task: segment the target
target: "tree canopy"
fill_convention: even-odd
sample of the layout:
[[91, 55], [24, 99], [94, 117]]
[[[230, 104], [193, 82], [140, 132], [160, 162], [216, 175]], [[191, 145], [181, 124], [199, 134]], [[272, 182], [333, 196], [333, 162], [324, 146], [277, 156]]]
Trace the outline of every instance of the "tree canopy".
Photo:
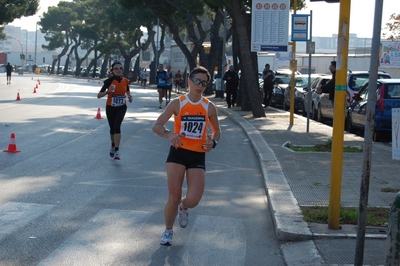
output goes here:
[[387, 22], [386, 24], [386, 28], [389, 32], [384, 34], [384, 38], [385, 37], [389, 40], [395, 41], [396, 40], [400, 40], [400, 13], [398, 14], [394, 13], [390, 16], [388, 24]]
[[20, 18], [23, 16], [31, 16], [36, 13], [38, 8], [39, 0], [1, 0], [0, 3], [0, 39], [4, 39], [5, 37], [2, 31], [4, 25], [12, 22], [16, 19]]

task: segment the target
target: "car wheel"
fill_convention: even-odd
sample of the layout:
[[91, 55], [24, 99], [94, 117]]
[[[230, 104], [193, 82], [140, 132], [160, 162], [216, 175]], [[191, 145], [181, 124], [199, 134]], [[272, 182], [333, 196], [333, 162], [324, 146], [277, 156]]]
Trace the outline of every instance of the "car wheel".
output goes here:
[[317, 114], [314, 104], [311, 109], [311, 118], [316, 121], [317, 121]]
[[356, 132], [356, 128], [354, 126], [351, 118], [350, 115], [347, 115], [345, 122], [346, 124], [346, 131], [350, 133], [355, 134]]
[[303, 117], [307, 117], [307, 112], [305, 108], [304, 101], [302, 104], [302, 115]]
[[290, 110], [290, 106], [287, 106], [286, 104], [286, 100], [284, 100], [284, 102], [283, 106], [285, 111], [289, 111]]
[[319, 106], [318, 105], [317, 116], [317, 121], [321, 123], [324, 123], [325, 122], [325, 118], [323, 116], [321, 111], [321, 107]]
[[380, 135], [383, 135], [379, 132], [377, 132], [374, 128], [373, 135], [373, 141], [376, 142], [380, 142], [382, 140], [382, 136]]

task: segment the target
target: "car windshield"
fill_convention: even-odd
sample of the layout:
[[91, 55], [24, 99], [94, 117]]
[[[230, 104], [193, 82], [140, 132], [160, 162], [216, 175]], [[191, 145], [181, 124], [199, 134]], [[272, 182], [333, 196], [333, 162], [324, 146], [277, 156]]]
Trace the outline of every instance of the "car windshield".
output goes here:
[[281, 74], [275, 74], [275, 80], [274, 82], [278, 84], [289, 84], [291, 79], [291, 75]]
[[[365, 84], [369, 82], [369, 74], [358, 74], [356, 75], [352, 75], [351, 79], [349, 82], [349, 86], [351, 90], [355, 91], [359, 91]], [[383, 75], [378, 73], [378, 79], [384, 79], [391, 78], [386, 75]]]
[[393, 98], [400, 99], [400, 84], [388, 84], [387, 87], [387, 93], [385, 93], [385, 98], [391, 99]]
[[[285, 74], [276, 74], [275, 77], [275, 83], [280, 84], [290, 84], [291, 80], [291, 75]], [[307, 87], [308, 85], [308, 76], [300, 76], [302, 77], [297, 76], [295, 79], [295, 86], [298, 87]], [[311, 82], [316, 78], [311, 77]]]
[[[298, 87], [308, 87], [308, 76], [303, 76], [305, 77], [296, 77], [296, 82], [295, 86]], [[312, 83], [315, 78], [313, 77], [311, 77], [310, 80], [310, 84]]]

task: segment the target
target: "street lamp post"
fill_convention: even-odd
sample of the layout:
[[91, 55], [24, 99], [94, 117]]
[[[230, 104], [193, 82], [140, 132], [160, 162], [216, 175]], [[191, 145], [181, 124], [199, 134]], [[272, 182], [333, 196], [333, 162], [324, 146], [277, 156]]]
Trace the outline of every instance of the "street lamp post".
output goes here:
[[7, 36], [7, 39], [13, 39], [17, 41], [18, 41], [21, 46], [21, 52], [20, 56], [21, 62], [21, 73], [19, 74], [23, 75], [24, 69], [24, 55], [25, 57], [23, 50], [23, 46], [20, 40], [16, 38], [9, 36]]

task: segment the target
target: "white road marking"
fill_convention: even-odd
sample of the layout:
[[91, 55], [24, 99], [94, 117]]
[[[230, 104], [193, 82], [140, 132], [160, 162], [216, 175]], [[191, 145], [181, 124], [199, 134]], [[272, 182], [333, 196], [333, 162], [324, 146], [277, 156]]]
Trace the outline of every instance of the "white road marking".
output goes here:
[[17, 229], [24, 226], [33, 220], [49, 211], [55, 205], [49, 205], [29, 203], [10, 202], [0, 206], [0, 240]]
[[182, 259], [181, 266], [188, 265], [205, 266], [220, 265], [245, 265], [246, 241], [245, 227], [242, 220], [222, 217], [208, 216], [201, 215], [193, 222], [195, 223], [189, 235], [185, 250]]
[[151, 212], [137, 211], [129, 211], [105, 209], [101, 211], [89, 222], [74, 234], [48, 257], [39, 264], [39, 266], [68, 265], [112, 265], [113, 261], [121, 254], [131, 253], [133, 242], [137, 244], [139, 235], [142, 227], [151, 216]]

